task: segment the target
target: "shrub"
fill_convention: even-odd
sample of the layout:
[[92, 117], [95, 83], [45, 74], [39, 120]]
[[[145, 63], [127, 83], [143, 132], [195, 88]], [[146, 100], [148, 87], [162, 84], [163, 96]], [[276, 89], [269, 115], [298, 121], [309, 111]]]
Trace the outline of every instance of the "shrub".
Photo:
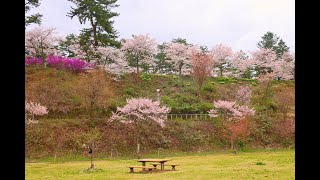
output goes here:
[[83, 72], [89, 67], [94, 67], [91, 64], [79, 59], [73, 58], [66, 58], [59, 56], [54, 56], [50, 55], [49, 57], [48, 55], [48, 61], [47, 59], [48, 66], [53, 68], [60, 69], [64, 69], [75, 72]]
[[38, 65], [39, 65], [43, 64], [43, 60], [40, 58], [32, 57], [28, 57], [26, 58], [25, 59], [25, 66]]
[[151, 75], [146, 73], [142, 73], [140, 76], [141, 79], [145, 81], [150, 81], [151, 79]]
[[204, 85], [203, 88], [204, 91], [213, 92], [214, 92], [214, 85], [210, 84], [212, 83], [208, 83]]

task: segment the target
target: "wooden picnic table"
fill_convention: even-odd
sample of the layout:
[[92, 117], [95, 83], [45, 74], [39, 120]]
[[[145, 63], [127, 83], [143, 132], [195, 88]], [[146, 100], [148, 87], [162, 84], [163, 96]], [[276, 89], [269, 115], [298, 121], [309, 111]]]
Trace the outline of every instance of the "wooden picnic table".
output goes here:
[[168, 161], [170, 161], [170, 159], [139, 159], [138, 162], [142, 162], [142, 166], [145, 166], [146, 162], [157, 162], [161, 164], [161, 171], [164, 171], [164, 163]]

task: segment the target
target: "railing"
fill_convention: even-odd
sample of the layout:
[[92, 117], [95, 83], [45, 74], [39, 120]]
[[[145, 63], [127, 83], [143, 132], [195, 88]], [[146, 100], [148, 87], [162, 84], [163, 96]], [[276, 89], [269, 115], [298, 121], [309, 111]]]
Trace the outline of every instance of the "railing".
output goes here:
[[[176, 119], [177, 118], [183, 119], [187, 119], [204, 120], [208, 120], [213, 118], [211, 117], [207, 114], [166, 114], [168, 120]], [[271, 115], [273, 114], [273, 111], [271, 110], [267, 110], [262, 112], [258, 112], [254, 115], [256, 116]], [[223, 116], [222, 114], [221, 116]]]

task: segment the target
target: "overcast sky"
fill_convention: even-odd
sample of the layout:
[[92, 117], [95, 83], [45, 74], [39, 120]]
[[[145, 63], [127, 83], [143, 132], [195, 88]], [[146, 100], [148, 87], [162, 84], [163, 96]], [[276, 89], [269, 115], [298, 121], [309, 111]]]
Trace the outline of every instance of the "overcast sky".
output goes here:
[[[179, 37], [187, 39], [187, 42], [202, 45], [207, 45], [209, 49], [219, 43], [223, 43], [233, 48], [233, 50], [255, 50], [257, 43], [267, 31], [273, 32], [282, 38], [290, 48], [291, 52], [295, 50], [295, 0], [118, 0], [119, 7], [113, 10], [120, 13], [119, 17], [114, 18], [114, 27], [119, 33], [119, 38], [130, 38], [132, 34], [142, 34], [149, 33], [150, 36], [156, 39], [158, 43], [167, 42]], [[33, 9], [27, 14], [32, 14], [38, 12], [43, 14], [42, 22], [42, 26], [49, 27], [56, 27], [59, 34], [63, 36], [72, 33], [79, 34], [79, 30], [87, 26], [80, 24], [77, 18], [72, 19], [66, 15], [74, 4], [66, 0], [40, 0], [41, 4], [38, 8]], [[35, 26], [37, 25], [30, 25], [27, 30]]]

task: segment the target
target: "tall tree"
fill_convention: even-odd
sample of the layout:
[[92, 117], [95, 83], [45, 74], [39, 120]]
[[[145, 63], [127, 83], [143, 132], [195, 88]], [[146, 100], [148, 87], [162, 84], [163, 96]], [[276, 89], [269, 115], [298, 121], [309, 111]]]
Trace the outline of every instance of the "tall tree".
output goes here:
[[139, 67], [144, 64], [147, 65], [152, 65], [154, 62], [154, 57], [157, 52], [157, 44], [154, 38], [149, 37], [148, 33], [145, 35], [132, 35], [132, 39], [125, 39], [122, 44], [121, 50], [125, 53], [127, 61], [128, 61], [130, 66], [135, 66], [137, 71], [137, 74], [139, 74]]
[[233, 51], [232, 53], [232, 48], [223, 44], [218, 44], [212, 48], [211, 53], [213, 57], [214, 62], [214, 67], [217, 68], [215, 67], [219, 68], [220, 72], [220, 76], [224, 75], [223, 74], [223, 71], [225, 71], [229, 65], [229, 61], [232, 57]]
[[88, 40], [84, 43], [88, 43], [89, 37], [93, 37], [93, 43], [94, 47], [101, 46], [110, 46], [119, 47], [121, 43], [116, 40], [117, 36], [118, 38], [117, 32], [113, 27], [114, 21], [110, 19], [119, 15], [119, 13], [113, 12], [112, 13], [111, 9], [120, 6], [116, 4], [117, 0], [98, 0], [100, 1], [92, 0], [68, 0], [76, 5], [76, 7], [71, 7], [71, 11], [66, 15], [72, 18], [77, 16], [81, 24], [85, 24], [88, 20], [89, 21], [91, 28], [86, 28], [82, 30], [82, 40]]
[[44, 66], [45, 64], [47, 55], [52, 54], [56, 54], [59, 52], [56, 50], [56, 46], [61, 39], [60, 37], [56, 35], [56, 33], [55, 28], [36, 27], [28, 31], [26, 31], [25, 36], [25, 48], [29, 53], [31, 56], [36, 57], [41, 57], [43, 61]]
[[199, 53], [194, 53], [192, 56], [191, 62], [192, 66], [192, 76], [194, 77], [198, 84], [198, 95], [201, 96], [201, 89], [204, 81], [205, 81], [212, 71], [212, 67], [213, 61], [211, 56], [206, 53], [198, 52]]
[[192, 44], [189, 44], [185, 38], [174, 38], [174, 40], [173, 38], [171, 42], [174, 43], [180, 43], [188, 46]]
[[173, 66], [168, 60], [167, 62], [166, 55], [165, 51], [166, 45], [165, 41], [164, 43], [160, 44], [157, 45], [158, 51], [158, 52], [155, 57], [155, 63], [157, 67], [156, 68], [156, 72], [161, 73], [166, 73], [170, 72], [173, 68], [172, 66]]
[[[41, 23], [41, 19], [42, 15], [38, 13], [28, 16], [25, 16], [25, 27], [26, 27], [31, 24], [33, 23], [38, 24], [40, 25]], [[38, 7], [40, 4], [40, 0], [25, 0], [25, 13], [29, 12], [31, 8]]]
[[261, 38], [263, 39], [257, 43], [257, 46], [258, 48], [271, 49], [275, 51], [277, 55], [277, 58], [281, 58], [284, 52], [288, 52], [289, 51], [289, 47], [287, 47], [284, 41], [278, 36], [274, 33], [269, 31], [268, 32], [264, 34]]

